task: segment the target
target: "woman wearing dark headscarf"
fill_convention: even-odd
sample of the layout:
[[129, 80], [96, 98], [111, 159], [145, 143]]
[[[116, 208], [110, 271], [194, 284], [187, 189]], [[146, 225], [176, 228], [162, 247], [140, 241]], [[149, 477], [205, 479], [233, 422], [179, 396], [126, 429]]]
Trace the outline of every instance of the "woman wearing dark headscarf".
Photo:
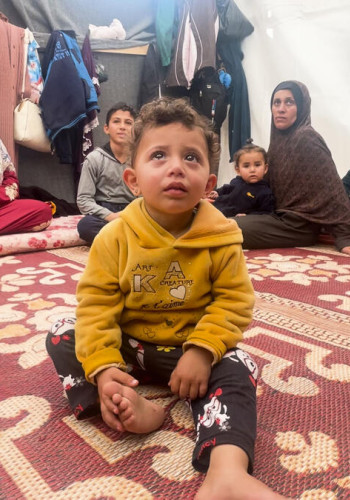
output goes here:
[[270, 143], [268, 154], [269, 171], [267, 176], [276, 200], [276, 214], [252, 215], [235, 218], [242, 230], [244, 239], [243, 247], [248, 249], [305, 246], [317, 244], [320, 229], [324, 228], [334, 236], [337, 249], [344, 253], [350, 254], [350, 201], [346, 194], [343, 184], [338, 174], [330, 152], [323, 138], [312, 128], [310, 114], [311, 100], [308, 90], [304, 84], [296, 81], [286, 81], [279, 84], [273, 92], [271, 100], [272, 121]]

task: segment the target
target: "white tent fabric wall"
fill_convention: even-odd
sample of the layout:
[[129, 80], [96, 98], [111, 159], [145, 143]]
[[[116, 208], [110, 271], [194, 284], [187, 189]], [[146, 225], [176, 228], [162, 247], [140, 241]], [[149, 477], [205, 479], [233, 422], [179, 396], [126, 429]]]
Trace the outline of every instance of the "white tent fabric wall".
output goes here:
[[[350, 132], [350, 0], [235, 0], [237, 5], [256, 28], [253, 33], [243, 41], [242, 48], [244, 55], [243, 65], [247, 79], [251, 116], [251, 134], [255, 143], [267, 148], [269, 144], [270, 128], [270, 100], [272, 91], [279, 82], [292, 79], [299, 80], [306, 84], [310, 92], [312, 103], [312, 125], [322, 135], [331, 151], [340, 176], [344, 176], [350, 168], [349, 150]], [[225, 123], [222, 130], [222, 140], [223, 152], [220, 164], [219, 186], [233, 178], [233, 165], [229, 163], [226, 144], [227, 124]]]

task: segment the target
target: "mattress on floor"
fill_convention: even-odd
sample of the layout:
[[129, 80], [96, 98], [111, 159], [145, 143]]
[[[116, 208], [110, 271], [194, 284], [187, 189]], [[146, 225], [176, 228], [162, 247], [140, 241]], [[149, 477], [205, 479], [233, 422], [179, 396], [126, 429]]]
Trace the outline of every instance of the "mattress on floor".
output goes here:
[[72, 215], [70, 216], [54, 218], [50, 226], [45, 231], [5, 235], [0, 236], [0, 256], [12, 254], [60, 248], [77, 246], [82, 245], [86, 245], [86, 242], [79, 237], [77, 230], [77, 224], [83, 215]]

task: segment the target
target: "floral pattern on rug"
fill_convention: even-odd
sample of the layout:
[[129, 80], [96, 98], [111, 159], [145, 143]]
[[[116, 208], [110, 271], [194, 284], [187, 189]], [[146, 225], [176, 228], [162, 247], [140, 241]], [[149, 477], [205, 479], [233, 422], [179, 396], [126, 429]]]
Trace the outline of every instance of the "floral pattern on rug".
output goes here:
[[290, 249], [288, 255], [275, 252], [262, 256], [252, 257], [250, 252], [247, 255], [247, 265], [252, 281], [262, 281], [267, 278], [278, 281], [292, 282], [299, 285], [308, 286], [313, 282], [317, 282], [328, 283], [332, 280], [339, 281], [345, 283], [350, 283], [350, 261], [340, 264], [334, 261], [330, 256], [316, 253], [302, 256], [298, 255], [293, 255], [293, 249]]

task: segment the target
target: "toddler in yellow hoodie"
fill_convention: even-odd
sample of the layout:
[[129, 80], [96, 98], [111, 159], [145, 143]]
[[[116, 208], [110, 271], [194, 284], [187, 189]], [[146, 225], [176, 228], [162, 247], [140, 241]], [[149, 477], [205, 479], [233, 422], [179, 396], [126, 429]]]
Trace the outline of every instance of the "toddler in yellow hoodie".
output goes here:
[[205, 199], [216, 184], [215, 170], [219, 161], [220, 149], [219, 140], [204, 117], [199, 116], [185, 101], [163, 98], [144, 105], [135, 123], [131, 148], [131, 167], [124, 170], [124, 181], [137, 198], [96, 236], [90, 251], [87, 265], [77, 289], [77, 318], [74, 331], [74, 319], [67, 319], [54, 326], [47, 338], [47, 348], [62, 381], [68, 380], [66, 387], [69, 401], [78, 419], [90, 415], [98, 405], [105, 423], [115, 430], [142, 434], [152, 432], [163, 425], [164, 409], [153, 401], [143, 398], [137, 391], [137, 369], [145, 372], [157, 383], [167, 384], [173, 393], [190, 402], [197, 433], [192, 462], [196, 470], [208, 473], [197, 494], [196, 499], [276, 499], [281, 497], [251, 475], [256, 431], [256, 390], [257, 368], [251, 357], [237, 346], [252, 317], [254, 295], [241, 246], [242, 234], [235, 221], [228, 219]]

